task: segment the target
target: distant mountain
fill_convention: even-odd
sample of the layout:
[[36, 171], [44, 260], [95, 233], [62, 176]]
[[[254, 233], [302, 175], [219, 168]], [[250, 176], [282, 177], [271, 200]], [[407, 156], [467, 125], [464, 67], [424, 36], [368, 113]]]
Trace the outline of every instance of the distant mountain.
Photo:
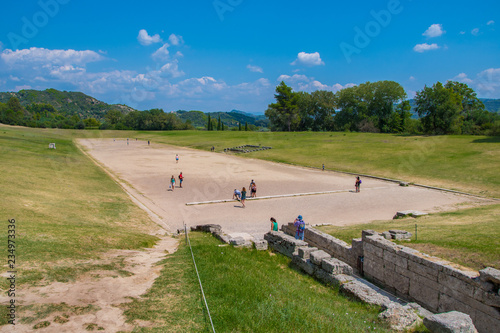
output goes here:
[[205, 113], [201, 111], [191, 111], [179, 110], [175, 112], [183, 122], [189, 120], [194, 127], [199, 128], [205, 128], [208, 121], [208, 115], [210, 115], [211, 119], [216, 121], [220, 118], [222, 123], [230, 128], [235, 127], [240, 123], [244, 126], [246, 124], [261, 127], [267, 127], [270, 121], [263, 115], [255, 115], [237, 110], [233, 110], [229, 112], [215, 112]]
[[94, 118], [100, 120], [104, 119], [105, 114], [109, 111], [116, 110], [124, 114], [135, 110], [125, 105], [115, 104], [111, 105], [98, 100], [81, 92], [75, 92], [59, 91], [55, 89], [48, 89], [43, 91], [31, 90], [21, 90], [18, 92], [0, 92], [0, 103], [6, 103], [12, 97], [17, 97], [20, 101], [21, 105], [25, 107], [34, 103], [37, 104], [42, 103], [52, 105], [61, 115], [68, 116], [77, 115], [82, 119]]
[[485, 106], [485, 108], [487, 111], [500, 113], [500, 99], [488, 99], [480, 98], [481, 102], [482, 101]]
[[[500, 99], [491, 99], [479, 98], [479, 100], [481, 100], [485, 106], [485, 110], [490, 111], [488, 112], [500, 113]], [[413, 116], [418, 118], [418, 115], [416, 115], [416, 110], [415, 112], [416, 104], [414, 99], [410, 99], [409, 102], [410, 102], [411, 110]]]

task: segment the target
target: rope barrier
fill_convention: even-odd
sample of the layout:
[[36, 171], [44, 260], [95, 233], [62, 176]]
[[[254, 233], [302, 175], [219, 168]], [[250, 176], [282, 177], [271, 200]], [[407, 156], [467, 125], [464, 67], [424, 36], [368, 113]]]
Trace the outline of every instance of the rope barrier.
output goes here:
[[187, 227], [185, 223], [184, 225], [185, 233], [188, 244], [191, 252], [194, 265], [199, 283], [201, 291], [205, 306], [206, 307], [210, 322], [212, 329], [213, 332], [216, 333], [213, 323], [208, 306], [204, 292], [199, 274], [195, 260], [192, 248], [190, 242], [187, 230]]

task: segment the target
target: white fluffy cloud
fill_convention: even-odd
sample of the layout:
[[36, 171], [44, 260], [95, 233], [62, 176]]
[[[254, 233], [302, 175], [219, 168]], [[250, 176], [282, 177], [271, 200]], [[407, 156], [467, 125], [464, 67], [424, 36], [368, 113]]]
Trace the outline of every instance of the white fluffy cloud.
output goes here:
[[166, 64], [161, 67], [160, 72], [162, 75], [166, 75], [168, 77], [176, 78], [184, 75], [185, 73], [181, 70], [179, 70], [178, 65], [178, 61], [177, 59]]
[[413, 49], [415, 52], [421, 53], [432, 50], [439, 49], [439, 46], [435, 43], [431, 44], [425, 43], [421, 44], [417, 44]]
[[247, 65], [247, 69], [248, 69], [252, 72], [254, 72], [263, 73], [263, 69], [261, 67], [252, 65], [248, 64], [250, 65]]
[[491, 20], [487, 22], [487, 25], [494, 25], [495, 21]]
[[137, 37], [138, 40], [141, 45], [147, 46], [152, 44], [161, 42], [161, 39], [159, 35], [157, 34], [150, 36], [148, 33], [145, 29], [141, 29]]
[[312, 53], [300, 52], [297, 57], [295, 61], [291, 63], [291, 65], [295, 65], [302, 64], [308, 66], [315, 66], [322, 65], [326, 64], [321, 60], [320, 54], [317, 52]]
[[169, 42], [173, 45], [175, 46], [180, 45], [184, 43], [183, 37], [182, 36], [174, 35], [176, 34], [171, 34], [169, 37]]
[[318, 90], [325, 90], [329, 91], [336, 92], [342, 89], [355, 86], [355, 84], [351, 83], [344, 85], [337, 83], [330, 86], [322, 83], [312, 78], [307, 77], [306, 75], [294, 74], [293, 76], [285, 75], [280, 75], [277, 80], [279, 82], [283, 81], [292, 87], [294, 91], [303, 91], [310, 92]]
[[469, 78], [466, 73], [461, 73], [450, 80], [466, 83], [476, 91], [479, 97], [485, 97], [496, 98], [500, 93], [500, 68], [489, 68], [478, 73], [475, 78]]
[[152, 54], [152, 58], [156, 61], [164, 61], [168, 59], [169, 57], [169, 49], [168, 51], [169, 44], [165, 43], [164, 45], [157, 50]]
[[31, 47], [33, 48], [13, 51], [9, 49], [3, 51], [0, 56], [7, 66], [13, 68], [29, 66], [50, 65], [80, 65], [84, 66], [88, 63], [104, 60], [105, 58], [96, 52], [88, 50], [82, 51], [78, 51], [70, 49], [66, 50], [48, 50], [50, 49]]
[[430, 37], [428, 38], [438, 37], [444, 34], [445, 32], [441, 24], [432, 24], [423, 34], [423, 36]]
[[472, 35], [476, 36], [478, 35], [480, 31], [479, 28], [474, 28], [471, 32]]

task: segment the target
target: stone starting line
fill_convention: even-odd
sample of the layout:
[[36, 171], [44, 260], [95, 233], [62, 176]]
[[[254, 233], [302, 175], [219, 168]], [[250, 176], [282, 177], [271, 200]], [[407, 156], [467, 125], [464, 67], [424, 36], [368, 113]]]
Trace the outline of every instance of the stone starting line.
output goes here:
[[[341, 193], [350, 192], [354, 190], [336, 190], [334, 191], [310, 192], [306, 193], [284, 194], [280, 195], [264, 196], [253, 198], [247, 197], [246, 201], [255, 200], [262, 200], [278, 198], [296, 197], [301, 196], [306, 196], [326, 194]], [[238, 201], [235, 199], [223, 199], [219, 200], [215, 200], [198, 202], [193, 202], [187, 203], [184, 205], [189, 206], [198, 205], [211, 204], [224, 203]], [[384, 189], [388, 187], [374, 187], [372, 188], [366, 188], [362, 190], [364, 191], [369, 190]]]

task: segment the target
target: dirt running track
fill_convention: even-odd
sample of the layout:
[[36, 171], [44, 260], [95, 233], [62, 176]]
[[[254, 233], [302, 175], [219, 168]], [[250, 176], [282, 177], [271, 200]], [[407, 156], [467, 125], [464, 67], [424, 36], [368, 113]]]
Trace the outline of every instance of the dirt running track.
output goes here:
[[[227, 233], [241, 232], [261, 236], [269, 229], [269, 217], [274, 216], [280, 224], [293, 221], [300, 213], [310, 225], [327, 223], [338, 225], [345, 225], [392, 218], [398, 210], [416, 210], [431, 212], [453, 209], [458, 204], [469, 203], [477, 199], [451, 193], [414, 187], [402, 187], [395, 183], [364, 178], [360, 193], [354, 193], [354, 177], [338, 173], [298, 167], [224, 154], [156, 144], [149, 145], [144, 141], [127, 140], [94, 139], [78, 141], [90, 155], [123, 183], [135, 198], [156, 215], [156, 219], [171, 232], [183, 227], [183, 222], [189, 226], [210, 223], [220, 224]], [[297, 197], [247, 201], [245, 209], [236, 201], [222, 203], [187, 206], [186, 203], [226, 199], [230, 199], [235, 188], [248, 187], [252, 179], [257, 183], [257, 196], [264, 196], [329, 191], [341, 191], [336, 193]], [[183, 188], [176, 187], [174, 191], [168, 190], [169, 180], [173, 174], [178, 184], [178, 176], [181, 171], [184, 176]], [[178, 164], [175, 158], [176, 154], [180, 156]]]

